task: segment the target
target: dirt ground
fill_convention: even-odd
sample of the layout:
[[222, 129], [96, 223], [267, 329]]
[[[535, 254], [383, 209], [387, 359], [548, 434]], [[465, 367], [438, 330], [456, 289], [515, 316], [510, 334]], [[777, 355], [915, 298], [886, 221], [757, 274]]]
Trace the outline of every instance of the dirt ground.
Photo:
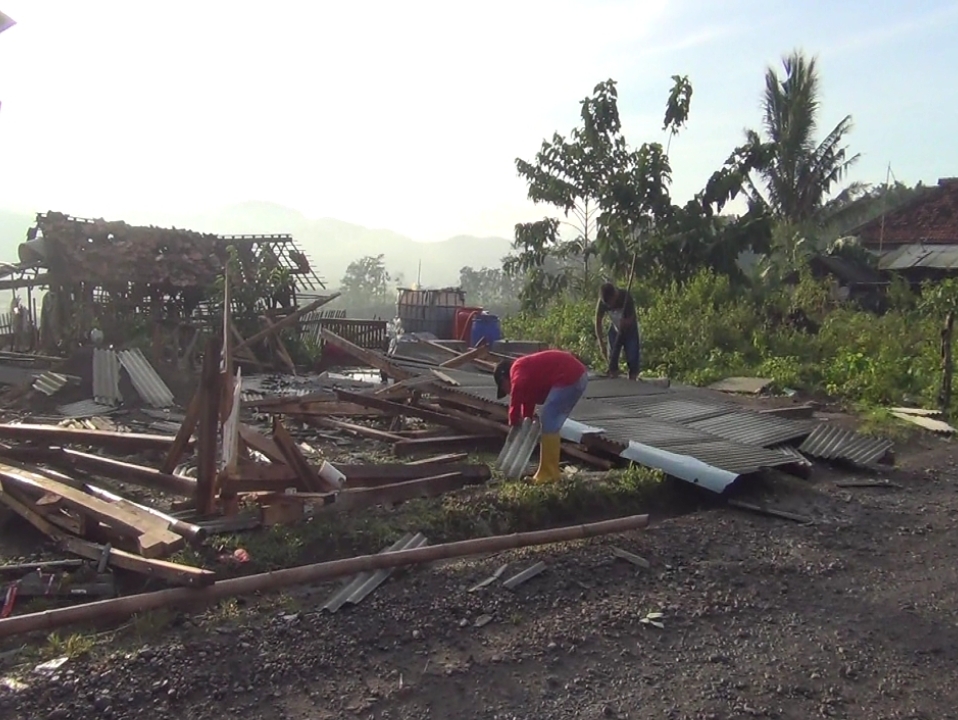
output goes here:
[[[958, 716], [958, 573], [956, 569], [958, 445], [927, 436], [898, 453], [899, 466], [885, 475], [897, 488], [840, 488], [849, 473], [818, 468], [809, 481], [771, 481], [745, 492], [765, 495], [771, 505], [814, 518], [808, 525], [724, 508], [654, 522], [645, 532], [420, 568], [398, 574], [358, 605], [328, 616], [319, 610], [336, 585], [326, 585], [295, 596], [268, 597], [194, 616], [182, 615], [147, 644], [70, 660], [53, 673], [21, 672], [21, 689], [0, 688], [0, 718], [265, 718], [314, 719], [353, 717], [387, 719], [668, 718], [672, 720], [729, 720], [733, 718], [953, 718]], [[511, 592], [496, 582], [472, 594], [468, 589], [508, 562], [507, 576], [543, 560], [549, 569]], [[651, 569], [641, 569], [611, 555], [614, 545], [649, 559]], [[651, 612], [661, 612], [664, 629], [641, 621]]]

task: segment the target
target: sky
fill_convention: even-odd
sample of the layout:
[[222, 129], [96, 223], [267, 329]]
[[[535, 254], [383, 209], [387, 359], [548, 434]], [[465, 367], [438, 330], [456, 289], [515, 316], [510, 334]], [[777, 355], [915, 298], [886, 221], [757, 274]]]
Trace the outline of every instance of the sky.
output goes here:
[[795, 47], [817, 56], [822, 79], [821, 137], [847, 113], [856, 122], [848, 144], [862, 155], [851, 179], [882, 184], [889, 164], [896, 178], [909, 184], [958, 175], [958, 90], [950, 70], [958, 66], [958, 0], [812, 0], [772, 3], [755, 0], [524, 0], [451, 3], [425, 0], [346, 2], [183, 0], [0, 0], [0, 9], [18, 23], [0, 35], [0, 208], [21, 211], [56, 210], [79, 216], [168, 224], [171, 219], [249, 201], [265, 201], [293, 208], [312, 218], [331, 217], [373, 228], [386, 228], [429, 242], [460, 234], [511, 236], [514, 224], [552, 214], [548, 208], [532, 206], [515, 171], [515, 158], [532, 159], [544, 138], [571, 130], [578, 122], [579, 103], [601, 80], [616, 79], [626, 138], [633, 144], [666, 141], [661, 121], [673, 74], [689, 75], [694, 89], [688, 129], [672, 141], [673, 196], [682, 202], [696, 192], [741, 140], [744, 127], [757, 127], [764, 69]]

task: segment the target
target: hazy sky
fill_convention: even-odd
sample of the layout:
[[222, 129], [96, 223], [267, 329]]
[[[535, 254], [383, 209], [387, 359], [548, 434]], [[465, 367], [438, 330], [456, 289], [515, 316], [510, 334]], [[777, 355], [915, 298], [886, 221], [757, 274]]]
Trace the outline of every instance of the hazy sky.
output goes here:
[[634, 143], [664, 139], [660, 123], [671, 74], [689, 74], [694, 87], [690, 127], [671, 144], [677, 199], [690, 197], [741, 139], [743, 127], [757, 125], [764, 67], [795, 46], [818, 55], [823, 79], [823, 133], [848, 112], [854, 116], [853, 149], [863, 154], [854, 179], [883, 183], [889, 161], [897, 178], [910, 183], [958, 175], [958, 95], [953, 73], [958, 64], [958, 0], [805, 0], [785, 3], [754, 0], [520, 0], [474, 3], [369, 0], [365, 2], [212, 0], [170, 1], [0, 0], [0, 8], [19, 23], [0, 36], [0, 134], [4, 151], [0, 172], [0, 207], [30, 211], [54, 209], [77, 215], [153, 221], [248, 200], [270, 201], [296, 208], [311, 217], [329, 216], [430, 241], [465, 233], [511, 236], [514, 223], [546, 214], [525, 201], [525, 188], [514, 172], [515, 157], [532, 158], [543, 138], [577, 124], [578, 103], [600, 80], [617, 79], [627, 138]]

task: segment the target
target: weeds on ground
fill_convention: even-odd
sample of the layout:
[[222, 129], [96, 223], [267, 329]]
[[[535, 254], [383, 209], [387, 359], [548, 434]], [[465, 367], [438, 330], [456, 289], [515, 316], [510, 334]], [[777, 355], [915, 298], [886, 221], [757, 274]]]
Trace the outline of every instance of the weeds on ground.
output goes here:
[[[356, 513], [322, 512], [304, 522], [212, 538], [208, 546], [208, 557], [197, 556], [203, 564], [216, 566], [223, 575], [252, 573], [329, 560], [348, 555], [379, 552], [408, 532], [423, 532], [433, 544], [499, 534], [521, 532], [646, 512], [663, 488], [662, 474], [635, 466], [606, 473], [575, 473], [552, 485], [536, 486], [527, 481], [501, 482], [466, 489], [437, 498], [409, 501], [394, 509], [375, 508]], [[246, 551], [250, 561], [240, 564], [230, 562], [229, 558], [239, 547]]]
[[[940, 317], [904, 286], [887, 295], [891, 307], [881, 314], [865, 311], [851, 303], [832, 301], [828, 285], [804, 275], [796, 286], [761, 290], [734, 287], [727, 277], [704, 271], [687, 282], [664, 285], [638, 281], [633, 292], [641, 323], [644, 376], [667, 376], [678, 381], [702, 385], [733, 375], [771, 378], [777, 387], [825, 394], [845, 402], [875, 408], [911, 402], [934, 408], [940, 382]], [[504, 332], [509, 336], [542, 341], [573, 351], [597, 368], [601, 365], [593, 328], [594, 298], [560, 301], [543, 313], [519, 315], [504, 321]], [[801, 327], [782, 319], [795, 314], [808, 318], [813, 326]]]

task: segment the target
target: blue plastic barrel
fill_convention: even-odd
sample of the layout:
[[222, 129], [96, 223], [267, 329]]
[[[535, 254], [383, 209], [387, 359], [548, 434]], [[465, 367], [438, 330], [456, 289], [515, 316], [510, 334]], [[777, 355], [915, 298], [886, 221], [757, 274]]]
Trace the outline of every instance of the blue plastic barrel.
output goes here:
[[491, 347], [493, 343], [502, 338], [500, 320], [498, 316], [485, 312], [476, 315], [473, 319], [470, 340], [470, 346], [475, 347], [484, 339], [488, 347]]

